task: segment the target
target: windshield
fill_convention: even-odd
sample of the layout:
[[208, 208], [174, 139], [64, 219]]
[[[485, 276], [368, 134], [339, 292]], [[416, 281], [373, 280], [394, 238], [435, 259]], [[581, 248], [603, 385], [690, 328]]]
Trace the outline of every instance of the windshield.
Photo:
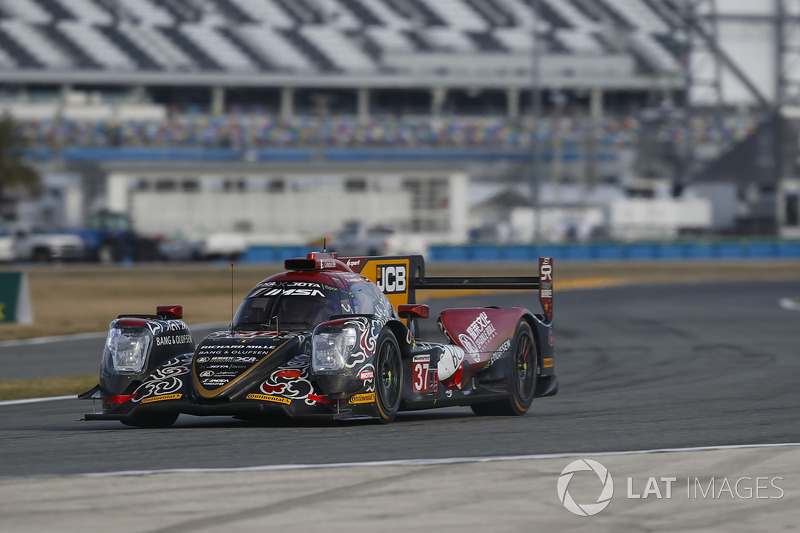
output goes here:
[[281, 281], [277, 282], [267, 282], [256, 286], [243, 301], [234, 317], [233, 328], [239, 330], [292, 330], [311, 331], [317, 325], [335, 315], [342, 314], [339, 292], [336, 288], [325, 284], [306, 282]]

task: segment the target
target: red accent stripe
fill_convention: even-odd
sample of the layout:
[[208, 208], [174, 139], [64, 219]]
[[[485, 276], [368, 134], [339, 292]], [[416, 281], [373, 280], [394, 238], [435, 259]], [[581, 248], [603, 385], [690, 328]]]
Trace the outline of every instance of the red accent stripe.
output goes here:
[[121, 404], [126, 402], [134, 398], [136, 394], [132, 394], [130, 395], [116, 395], [109, 398], [108, 403], [113, 404]]

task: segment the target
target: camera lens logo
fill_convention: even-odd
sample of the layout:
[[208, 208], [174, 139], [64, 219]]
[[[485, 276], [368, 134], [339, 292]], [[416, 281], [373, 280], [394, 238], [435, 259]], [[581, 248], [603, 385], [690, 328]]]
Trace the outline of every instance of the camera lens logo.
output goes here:
[[[581, 516], [592, 516], [597, 514], [604, 510], [609, 504], [613, 495], [613, 480], [607, 469], [599, 462], [588, 459], [583, 459], [574, 461], [565, 467], [558, 480], [557, 489], [559, 499], [566, 509], [575, 514]], [[581, 471], [593, 471], [598, 477], [602, 484], [602, 490], [595, 503], [579, 504], [573, 499], [568, 490], [569, 485], [575, 473]]]

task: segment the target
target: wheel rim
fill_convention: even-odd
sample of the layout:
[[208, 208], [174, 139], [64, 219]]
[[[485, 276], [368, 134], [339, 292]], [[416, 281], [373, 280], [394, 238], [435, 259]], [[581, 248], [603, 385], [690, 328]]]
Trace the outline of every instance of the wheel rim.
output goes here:
[[533, 391], [534, 381], [536, 369], [535, 360], [533, 353], [533, 346], [531, 337], [527, 332], [521, 335], [517, 344], [515, 354], [515, 360], [518, 379], [519, 392], [522, 399], [528, 398]]
[[380, 352], [378, 372], [378, 390], [381, 403], [386, 409], [392, 409], [396, 404], [400, 396], [400, 363], [397, 348], [390, 342], [385, 342], [382, 346]]

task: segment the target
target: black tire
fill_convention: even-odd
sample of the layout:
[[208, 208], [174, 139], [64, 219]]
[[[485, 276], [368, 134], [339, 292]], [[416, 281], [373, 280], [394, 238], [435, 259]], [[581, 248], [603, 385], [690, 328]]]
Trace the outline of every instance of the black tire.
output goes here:
[[388, 424], [393, 421], [399, 409], [403, 382], [402, 360], [399, 345], [392, 331], [385, 327], [378, 338], [375, 359], [376, 377], [375, 381], [376, 395], [375, 402], [380, 422]]
[[179, 413], [152, 413], [147, 415], [139, 414], [133, 415], [121, 420], [122, 423], [128, 426], [147, 428], [164, 428], [172, 426], [178, 418]]
[[511, 373], [508, 378], [508, 387], [510, 394], [506, 400], [473, 404], [471, 408], [476, 415], [487, 416], [522, 416], [529, 410], [535, 394], [538, 353], [534, 336], [531, 327], [527, 321], [523, 319], [517, 325], [512, 346], [511, 359], [509, 363], [511, 367]]

